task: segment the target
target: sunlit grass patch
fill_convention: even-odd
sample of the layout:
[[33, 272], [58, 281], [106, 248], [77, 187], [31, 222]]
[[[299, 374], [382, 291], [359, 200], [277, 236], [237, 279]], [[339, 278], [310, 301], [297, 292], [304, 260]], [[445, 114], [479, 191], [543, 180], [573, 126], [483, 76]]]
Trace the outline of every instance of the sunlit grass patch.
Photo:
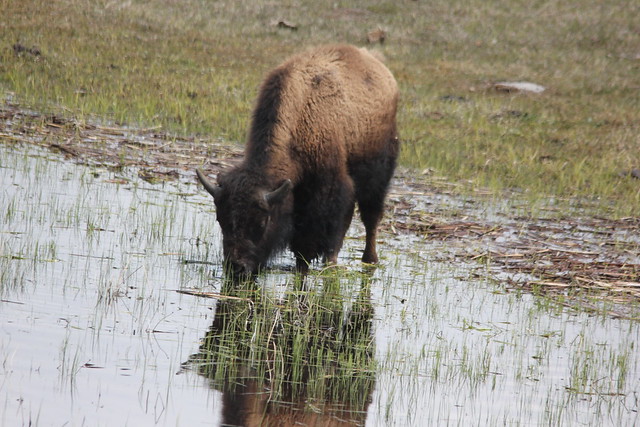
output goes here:
[[[89, 120], [153, 127], [185, 135], [198, 134], [239, 144], [244, 140], [252, 106], [261, 77], [286, 56], [309, 45], [331, 42], [366, 44], [367, 32], [379, 28], [387, 33], [384, 44], [377, 45], [400, 84], [402, 96], [399, 120], [403, 146], [401, 162], [414, 168], [435, 170], [438, 174], [464, 184], [463, 189], [486, 187], [497, 193], [514, 189], [525, 192], [534, 202], [551, 196], [591, 198], [602, 212], [612, 216], [629, 216], [640, 209], [639, 183], [626, 172], [638, 167], [640, 104], [637, 92], [638, 65], [634, 29], [638, 6], [620, 0], [604, 5], [591, 0], [578, 6], [553, 1], [544, 3], [454, 2], [439, 5], [420, 2], [392, 3], [385, 1], [324, 3], [301, 1], [286, 4], [222, 2], [92, 2], [85, 0], [59, 0], [53, 8], [41, 0], [2, 3], [4, 36], [0, 51], [0, 87], [15, 94], [16, 100], [40, 109]], [[530, 81], [547, 87], [542, 94], [508, 94], [492, 91], [491, 84], [501, 81]], [[276, 25], [281, 19], [295, 24], [296, 31]]]

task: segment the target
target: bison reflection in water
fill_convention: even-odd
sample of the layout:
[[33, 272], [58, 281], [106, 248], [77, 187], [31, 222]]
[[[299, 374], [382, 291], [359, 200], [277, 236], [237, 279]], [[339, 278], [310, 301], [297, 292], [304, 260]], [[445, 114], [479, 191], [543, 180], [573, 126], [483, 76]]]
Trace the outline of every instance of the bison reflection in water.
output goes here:
[[[325, 283], [325, 290], [306, 294], [304, 301], [294, 297], [280, 304], [254, 298], [246, 298], [246, 289], [235, 289], [217, 304], [214, 320], [197, 353], [191, 356], [184, 366], [210, 379], [212, 387], [222, 392], [222, 425], [265, 426], [315, 425], [319, 426], [364, 425], [375, 382], [374, 341], [371, 328], [373, 310], [370, 301], [369, 283], [365, 283], [355, 301], [345, 301], [341, 296], [327, 293]], [[253, 289], [249, 294], [258, 295]]]
[[332, 45], [314, 49], [293, 57], [272, 71], [262, 84], [255, 108], [242, 164], [219, 176], [217, 185], [210, 182], [201, 171], [197, 171], [198, 178], [214, 198], [218, 221], [222, 229], [225, 264], [236, 274], [254, 274], [279, 250], [289, 247], [296, 256], [296, 268], [303, 273], [307, 272], [309, 262], [322, 257], [327, 263], [335, 263], [357, 202], [366, 231], [366, 242], [362, 260], [367, 263], [377, 263], [376, 242], [377, 227], [382, 216], [387, 189], [394, 170], [399, 147], [396, 131], [396, 114], [398, 93], [396, 81], [384, 64], [367, 50], [347, 45]]

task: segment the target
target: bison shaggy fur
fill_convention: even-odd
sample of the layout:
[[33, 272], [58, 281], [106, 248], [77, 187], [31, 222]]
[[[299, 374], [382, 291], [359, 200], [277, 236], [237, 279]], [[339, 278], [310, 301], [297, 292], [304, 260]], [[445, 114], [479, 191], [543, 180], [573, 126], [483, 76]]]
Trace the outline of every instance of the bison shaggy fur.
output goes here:
[[198, 170], [198, 178], [214, 199], [218, 221], [222, 230], [224, 260], [234, 273], [254, 274], [277, 252], [288, 247], [295, 254], [297, 269], [305, 274], [311, 261], [320, 257], [329, 263], [335, 263], [352, 218], [356, 201], [366, 230], [366, 243], [362, 259], [366, 263], [377, 263], [376, 242], [377, 228], [383, 214], [385, 195], [394, 170], [399, 147], [396, 131], [397, 83], [389, 70], [375, 55], [365, 49], [347, 45], [331, 45], [313, 49], [292, 57], [270, 72], [262, 84], [254, 111], [243, 160], [238, 166], [218, 176], [217, 185], [212, 183]]

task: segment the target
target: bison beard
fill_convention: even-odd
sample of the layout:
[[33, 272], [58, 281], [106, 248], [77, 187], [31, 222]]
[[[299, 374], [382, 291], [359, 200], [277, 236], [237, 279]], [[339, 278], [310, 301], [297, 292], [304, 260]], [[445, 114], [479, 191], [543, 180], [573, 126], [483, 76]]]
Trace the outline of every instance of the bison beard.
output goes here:
[[394, 170], [399, 145], [396, 133], [397, 85], [389, 70], [367, 50], [347, 45], [332, 45], [311, 50], [293, 57], [271, 72], [261, 86], [242, 163], [233, 169], [219, 176], [217, 185], [210, 183], [201, 171], [197, 171], [198, 178], [214, 199], [218, 219], [223, 235], [223, 253], [226, 264], [235, 275], [254, 274], [277, 252], [289, 246], [296, 257], [296, 268], [306, 274], [310, 262], [320, 257], [329, 263], [335, 263], [357, 202], [366, 231], [366, 242], [362, 260], [367, 263], [377, 263], [376, 243], [377, 227], [382, 216], [387, 189]]

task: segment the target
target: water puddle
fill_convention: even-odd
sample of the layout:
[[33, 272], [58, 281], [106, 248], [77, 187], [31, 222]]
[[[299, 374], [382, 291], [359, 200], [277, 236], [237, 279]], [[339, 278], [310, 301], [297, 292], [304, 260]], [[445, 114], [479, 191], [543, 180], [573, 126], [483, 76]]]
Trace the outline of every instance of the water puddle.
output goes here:
[[357, 262], [363, 243], [363, 229], [354, 223], [339, 262], [345, 268], [313, 271], [307, 292], [296, 291], [290, 268], [294, 261], [284, 255], [255, 286], [230, 289], [221, 280], [219, 236], [210, 198], [194, 184], [171, 182], [153, 185], [139, 178], [134, 170], [111, 171], [68, 163], [52, 152], [31, 146], [0, 144], [0, 373], [1, 425], [268, 425], [275, 424], [401, 426], [444, 425], [637, 425], [640, 383], [640, 354], [637, 350], [640, 323], [564, 309], [544, 298], [510, 290], [477, 275], [477, 264], [440, 256], [441, 247], [414, 236], [383, 235], [381, 267], [368, 272]]

